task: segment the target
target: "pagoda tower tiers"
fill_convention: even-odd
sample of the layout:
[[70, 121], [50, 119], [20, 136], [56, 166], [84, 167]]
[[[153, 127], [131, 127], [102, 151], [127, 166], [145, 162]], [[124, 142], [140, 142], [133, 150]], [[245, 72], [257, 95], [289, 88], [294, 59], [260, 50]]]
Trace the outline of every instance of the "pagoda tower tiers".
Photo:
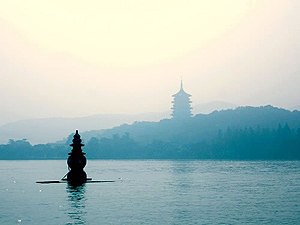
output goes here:
[[172, 104], [173, 104], [171, 117], [172, 115], [173, 119], [186, 119], [191, 117], [192, 116], [191, 109], [192, 109], [191, 104], [192, 101], [190, 99], [191, 95], [187, 93], [183, 90], [183, 84], [181, 80], [181, 85], [180, 89], [176, 94], [172, 95], [173, 99]]
[[67, 174], [67, 181], [72, 184], [75, 185], [80, 185], [86, 182], [87, 180], [87, 175], [83, 169], [86, 165], [87, 161], [84, 153], [81, 148], [85, 145], [81, 143], [83, 142], [82, 141], [78, 132], [78, 130], [77, 129], [73, 139], [73, 143], [69, 145], [73, 147], [73, 148], [69, 155], [67, 162], [68, 166], [70, 170]]

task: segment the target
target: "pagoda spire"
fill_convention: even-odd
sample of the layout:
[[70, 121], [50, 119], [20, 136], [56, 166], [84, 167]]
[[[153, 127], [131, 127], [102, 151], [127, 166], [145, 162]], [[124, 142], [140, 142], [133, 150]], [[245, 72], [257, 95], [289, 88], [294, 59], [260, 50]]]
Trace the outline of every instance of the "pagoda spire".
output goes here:
[[181, 83], [180, 90], [183, 90], [183, 82], [181, 78]]

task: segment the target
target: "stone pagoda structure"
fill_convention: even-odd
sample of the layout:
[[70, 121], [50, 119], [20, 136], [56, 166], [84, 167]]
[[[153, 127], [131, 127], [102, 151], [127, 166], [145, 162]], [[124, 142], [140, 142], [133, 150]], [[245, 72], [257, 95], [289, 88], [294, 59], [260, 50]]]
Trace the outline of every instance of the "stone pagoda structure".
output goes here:
[[172, 113], [171, 115], [173, 119], [182, 120], [190, 118], [192, 116], [191, 109], [192, 109], [191, 105], [191, 101], [190, 99], [191, 95], [185, 92], [183, 88], [183, 83], [181, 80], [181, 84], [180, 89], [176, 94], [172, 95], [173, 99], [172, 103], [173, 105], [172, 109]]
[[67, 160], [67, 163], [69, 168], [69, 172], [67, 174], [67, 181], [72, 184], [79, 185], [85, 183], [87, 180], [87, 175], [85, 171], [83, 169], [86, 165], [87, 161], [84, 153], [81, 148], [85, 145], [81, 143], [83, 142], [82, 141], [78, 132], [78, 130], [76, 130], [76, 132], [74, 136], [73, 137], [73, 143], [69, 145], [72, 146], [72, 150], [69, 154], [69, 156]]

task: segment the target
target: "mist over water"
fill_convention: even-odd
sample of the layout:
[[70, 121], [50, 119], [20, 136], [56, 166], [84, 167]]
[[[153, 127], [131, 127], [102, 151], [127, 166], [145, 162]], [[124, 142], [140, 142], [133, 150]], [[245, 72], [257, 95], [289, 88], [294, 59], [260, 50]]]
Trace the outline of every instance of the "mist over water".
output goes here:
[[86, 170], [88, 176], [96, 180], [116, 180], [116, 183], [88, 183], [80, 187], [73, 187], [66, 184], [54, 184], [46, 185], [36, 184], [35, 180], [59, 180], [67, 171], [65, 161], [0, 161], [1, 182], [0, 195], [1, 199], [0, 208], [0, 224], [162, 224], [297, 224], [300, 219], [300, 161], [159, 161], [89, 160]]

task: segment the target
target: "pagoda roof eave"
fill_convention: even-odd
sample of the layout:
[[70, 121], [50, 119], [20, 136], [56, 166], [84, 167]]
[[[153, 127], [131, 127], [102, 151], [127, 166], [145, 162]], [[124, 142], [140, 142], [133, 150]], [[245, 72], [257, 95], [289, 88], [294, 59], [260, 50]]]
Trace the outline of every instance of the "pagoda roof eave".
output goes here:
[[193, 96], [183, 91], [180, 91], [175, 94], [171, 96], [174, 97], [181, 95], [184, 95], [189, 97]]

